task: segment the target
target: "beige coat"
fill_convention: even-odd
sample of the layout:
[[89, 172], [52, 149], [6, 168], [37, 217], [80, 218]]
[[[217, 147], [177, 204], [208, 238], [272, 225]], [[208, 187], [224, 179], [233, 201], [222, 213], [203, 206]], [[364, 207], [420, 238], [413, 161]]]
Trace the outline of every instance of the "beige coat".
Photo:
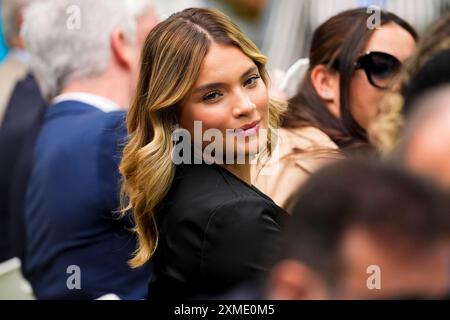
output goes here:
[[335, 160], [342, 159], [343, 157], [336, 144], [324, 133], [318, 129], [313, 127], [307, 127], [296, 129], [279, 129], [278, 134], [278, 141], [271, 158], [263, 165], [261, 169], [255, 169], [254, 179], [253, 184], [259, 189], [270, 197], [280, 206], [285, 209], [288, 209], [296, 193], [303, 183], [316, 171], [324, 165]]

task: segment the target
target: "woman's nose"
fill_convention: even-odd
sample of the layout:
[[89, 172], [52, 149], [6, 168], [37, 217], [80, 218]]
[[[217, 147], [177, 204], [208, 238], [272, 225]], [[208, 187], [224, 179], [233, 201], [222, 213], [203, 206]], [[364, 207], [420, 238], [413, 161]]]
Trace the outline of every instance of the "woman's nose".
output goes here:
[[252, 102], [251, 98], [246, 94], [244, 93], [239, 93], [236, 98], [233, 110], [234, 116], [239, 117], [250, 114], [256, 110], [256, 104]]

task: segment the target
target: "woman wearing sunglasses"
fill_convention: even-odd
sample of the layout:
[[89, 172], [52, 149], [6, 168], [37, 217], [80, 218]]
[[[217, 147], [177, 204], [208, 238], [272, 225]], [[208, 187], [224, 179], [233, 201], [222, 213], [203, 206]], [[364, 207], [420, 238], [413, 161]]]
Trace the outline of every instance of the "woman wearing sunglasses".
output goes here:
[[325, 163], [353, 153], [370, 152], [366, 131], [391, 80], [400, 69], [403, 63], [414, 51], [418, 37], [416, 31], [408, 23], [392, 13], [382, 11], [380, 15], [380, 25], [378, 29], [370, 29], [371, 17], [364, 8], [345, 11], [331, 18], [316, 29], [312, 40], [309, 59], [310, 63], [304, 78], [296, 94], [290, 99], [288, 108], [282, 118], [282, 128], [279, 132], [278, 148], [274, 153], [276, 157], [269, 161], [264, 169], [271, 174], [258, 174], [255, 184], [279, 205], [287, 209], [293, 194], [310, 175]]

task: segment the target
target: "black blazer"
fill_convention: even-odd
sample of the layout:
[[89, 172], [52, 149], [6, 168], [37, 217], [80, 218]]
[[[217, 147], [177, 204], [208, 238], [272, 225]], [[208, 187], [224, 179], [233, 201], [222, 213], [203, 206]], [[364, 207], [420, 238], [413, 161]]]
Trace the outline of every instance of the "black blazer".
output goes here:
[[283, 220], [288, 215], [268, 197], [257, 189], [248, 185], [227, 170], [217, 165], [199, 164], [201, 165], [177, 165], [173, 183], [167, 195], [156, 211], [159, 234], [159, 243], [153, 259], [154, 271], [149, 287], [149, 300], [168, 299], [184, 299], [213, 296], [221, 293], [239, 284], [260, 277], [266, 269], [278, 240]]

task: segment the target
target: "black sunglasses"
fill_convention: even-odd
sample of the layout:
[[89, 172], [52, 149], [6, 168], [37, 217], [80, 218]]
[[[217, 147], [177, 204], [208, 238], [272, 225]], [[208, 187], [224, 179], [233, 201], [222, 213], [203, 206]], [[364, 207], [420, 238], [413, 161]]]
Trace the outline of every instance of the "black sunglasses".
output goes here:
[[382, 52], [368, 52], [360, 56], [355, 63], [355, 70], [362, 69], [364, 70], [371, 85], [379, 89], [387, 89], [391, 80], [399, 71], [402, 65], [402, 63], [395, 57], [389, 54]]

